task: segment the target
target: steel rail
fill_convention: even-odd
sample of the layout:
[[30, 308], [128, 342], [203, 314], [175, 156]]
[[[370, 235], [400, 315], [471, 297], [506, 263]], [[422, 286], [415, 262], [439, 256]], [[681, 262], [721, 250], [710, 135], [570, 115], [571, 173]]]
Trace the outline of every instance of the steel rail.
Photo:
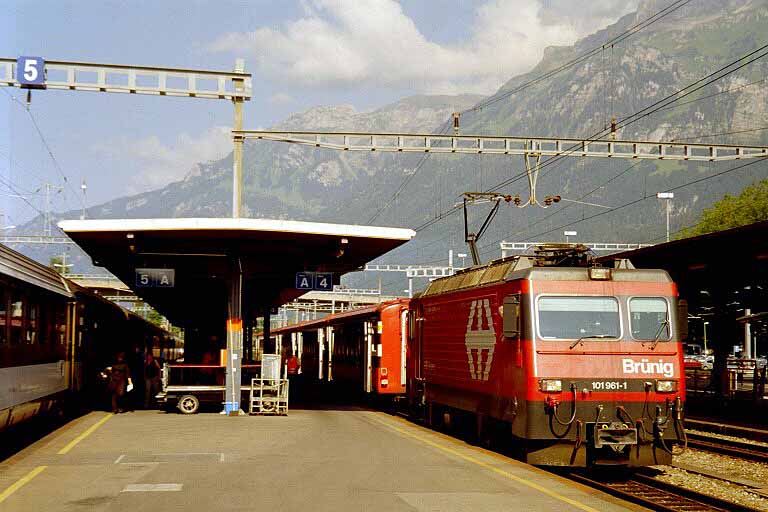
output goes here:
[[689, 448], [694, 448], [705, 451], [717, 453], [743, 459], [768, 463], [768, 446], [758, 445], [732, 440], [718, 438], [703, 434], [686, 432]]
[[579, 474], [567, 474], [568, 478], [627, 501], [661, 512], [757, 512], [754, 509], [694, 491], [658, 481], [648, 476], [635, 473], [628, 477], [610, 481], [598, 480]]

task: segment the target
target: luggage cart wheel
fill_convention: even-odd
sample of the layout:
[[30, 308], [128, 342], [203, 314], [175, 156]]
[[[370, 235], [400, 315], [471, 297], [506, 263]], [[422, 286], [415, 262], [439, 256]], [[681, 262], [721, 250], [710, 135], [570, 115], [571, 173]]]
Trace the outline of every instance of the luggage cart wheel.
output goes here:
[[197, 413], [200, 405], [199, 400], [196, 396], [192, 395], [185, 395], [180, 397], [178, 401], [178, 409], [184, 414], [193, 414]]

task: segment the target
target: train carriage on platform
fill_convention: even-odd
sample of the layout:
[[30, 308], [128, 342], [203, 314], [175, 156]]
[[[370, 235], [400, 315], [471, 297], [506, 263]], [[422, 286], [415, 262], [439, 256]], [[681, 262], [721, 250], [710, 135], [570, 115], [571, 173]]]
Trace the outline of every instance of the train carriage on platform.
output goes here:
[[333, 382], [335, 390], [356, 394], [393, 398], [404, 396], [406, 381], [407, 314], [409, 300], [400, 299], [329, 315], [323, 318], [280, 328], [272, 331], [287, 356], [297, 355], [303, 383], [310, 386], [320, 382]]
[[60, 410], [66, 405], [88, 408], [98, 406], [105, 386], [98, 376], [119, 351], [127, 351], [133, 346], [157, 338], [161, 343], [167, 336], [166, 332], [116, 304], [96, 295], [66, 279], [52, 269], [0, 244], [0, 431], [38, 415]]
[[425, 291], [411, 302], [409, 318], [408, 397], [411, 411], [431, 424], [462, 423], [473, 429], [480, 440], [503, 439], [520, 448], [525, 461], [544, 465], [588, 466], [605, 463], [638, 466], [671, 462], [672, 441], [681, 436], [684, 389], [682, 352], [677, 329], [677, 288], [665, 271], [627, 268], [600, 268], [587, 264], [586, 252], [565, 245], [542, 249], [535, 257], [522, 256], [503, 259], [433, 281]]

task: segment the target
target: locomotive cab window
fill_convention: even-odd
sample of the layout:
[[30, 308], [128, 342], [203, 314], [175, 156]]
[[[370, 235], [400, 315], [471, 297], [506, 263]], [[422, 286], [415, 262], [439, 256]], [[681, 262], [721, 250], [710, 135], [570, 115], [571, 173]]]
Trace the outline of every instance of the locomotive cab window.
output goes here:
[[538, 324], [540, 336], [544, 339], [586, 339], [590, 337], [609, 338], [615, 339], [620, 337], [620, 321], [618, 300], [613, 297], [571, 297], [543, 296], [538, 299]]
[[668, 304], [665, 299], [658, 297], [646, 297], [644, 298], [634, 298], [630, 299], [629, 304], [632, 338], [636, 340], [645, 341], [668, 341], [671, 336], [668, 308]]

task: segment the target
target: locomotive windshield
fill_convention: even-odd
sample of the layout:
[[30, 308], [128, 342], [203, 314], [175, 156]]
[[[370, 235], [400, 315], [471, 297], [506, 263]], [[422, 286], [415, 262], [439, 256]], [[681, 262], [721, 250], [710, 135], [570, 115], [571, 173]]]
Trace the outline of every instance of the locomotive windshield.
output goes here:
[[659, 297], [648, 297], [644, 298], [634, 298], [630, 299], [629, 303], [632, 337], [637, 340], [645, 341], [654, 340], [670, 340], [670, 335], [667, 300]]
[[620, 323], [618, 299], [611, 297], [565, 297], [543, 296], [538, 299], [539, 331], [541, 337], [545, 339], [576, 339], [594, 336], [616, 338], [620, 337]]

